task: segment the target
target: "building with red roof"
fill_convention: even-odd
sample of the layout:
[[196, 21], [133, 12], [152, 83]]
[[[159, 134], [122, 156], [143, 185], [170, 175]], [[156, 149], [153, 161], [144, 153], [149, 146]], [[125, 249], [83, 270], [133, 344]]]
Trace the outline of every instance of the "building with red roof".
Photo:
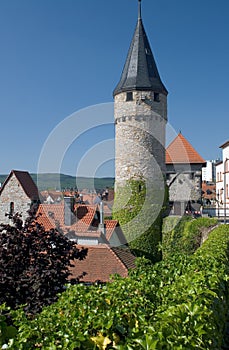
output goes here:
[[216, 165], [216, 195], [217, 205], [218, 209], [217, 212], [218, 217], [224, 218], [224, 222], [227, 222], [226, 221], [229, 216], [229, 141], [224, 142], [220, 147], [222, 151], [222, 161], [219, 161]]
[[28, 216], [28, 212], [34, 204], [38, 204], [40, 202], [40, 198], [39, 193], [37, 187], [31, 177], [29, 173], [25, 171], [12, 170], [4, 182], [0, 190], [0, 222], [5, 224], [10, 223], [10, 218], [4, 214], [12, 214], [17, 212], [21, 214], [23, 220]]
[[166, 178], [169, 189], [169, 196], [171, 207], [171, 214], [183, 215], [186, 212], [198, 212], [200, 211], [202, 191], [202, 169], [206, 164], [206, 162], [193, 147], [187, 139], [180, 132], [174, 140], [169, 145], [166, 150]]
[[103, 202], [98, 205], [86, 205], [75, 202], [74, 197], [65, 197], [61, 203], [57, 204], [40, 204], [37, 213], [37, 222], [42, 225], [48, 230], [55, 228], [59, 230], [71, 240], [75, 241], [77, 245], [88, 249], [88, 253], [86, 259], [82, 260], [74, 260], [72, 263], [70, 279], [77, 280], [86, 283], [93, 283], [97, 281], [104, 282], [110, 281], [110, 274], [118, 274], [123, 277], [128, 276], [128, 269], [136, 267], [134, 264], [135, 258], [126, 245], [126, 240], [120, 227], [117, 220], [104, 220], [103, 206]]
[[[91, 245], [108, 244], [112, 246], [122, 246], [127, 243], [124, 235], [119, 225], [117, 220], [104, 220], [104, 213], [101, 213], [100, 205], [89, 205], [74, 203], [74, 197], [65, 197], [61, 203], [57, 204], [40, 204], [37, 213], [37, 223], [44, 225], [45, 230], [49, 230], [56, 227], [59, 230], [70, 239], [76, 241], [77, 244]], [[72, 207], [69, 207], [68, 198], [72, 199]]]
[[123, 277], [128, 276], [128, 269], [134, 267], [135, 258], [126, 245], [126, 240], [117, 220], [106, 220], [104, 217], [104, 202], [96, 204], [87, 205], [74, 196], [66, 196], [60, 202], [52, 204], [44, 203], [40, 203], [40, 197], [37, 187], [28, 172], [22, 171], [12, 170], [0, 190], [0, 223], [12, 223], [10, 218], [5, 216], [5, 213], [15, 214], [17, 212], [21, 214], [24, 221], [28, 216], [28, 211], [35, 203], [37, 207], [36, 218], [37, 223], [43, 225], [46, 230], [57, 229], [81, 247], [88, 248], [88, 254], [85, 260], [81, 261], [77, 260], [73, 261], [71, 270], [73, 279], [77, 279], [80, 274], [82, 282], [91, 283], [98, 281], [105, 282], [110, 281], [110, 274], [118, 274]]
[[88, 251], [86, 258], [82, 260], [75, 260], [73, 263], [73, 267], [70, 268], [71, 274], [70, 279], [74, 280], [77, 279], [81, 282], [87, 283], [104, 282], [108, 282], [112, 280], [112, 275], [117, 274], [123, 277], [128, 277], [128, 270], [135, 268], [135, 258], [128, 249], [124, 249], [117, 247], [116, 248], [106, 244], [102, 244], [98, 246], [91, 246], [87, 247]]

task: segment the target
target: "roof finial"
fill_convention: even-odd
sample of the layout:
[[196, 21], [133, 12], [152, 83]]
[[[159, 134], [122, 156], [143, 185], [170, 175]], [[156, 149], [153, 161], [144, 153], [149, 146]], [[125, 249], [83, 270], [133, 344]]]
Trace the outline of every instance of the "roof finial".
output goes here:
[[141, 19], [141, 0], [138, 0], [138, 19]]

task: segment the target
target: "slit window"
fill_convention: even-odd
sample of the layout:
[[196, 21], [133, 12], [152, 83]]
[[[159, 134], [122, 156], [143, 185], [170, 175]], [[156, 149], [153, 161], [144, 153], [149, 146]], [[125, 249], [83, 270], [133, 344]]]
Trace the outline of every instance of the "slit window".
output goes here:
[[160, 97], [159, 93], [155, 92], [154, 93], [154, 101], [156, 102], [160, 102]]
[[127, 92], [126, 95], [126, 101], [133, 101], [133, 92]]
[[10, 202], [10, 209], [9, 214], [12, 215], [14, 214], [14, 202]]

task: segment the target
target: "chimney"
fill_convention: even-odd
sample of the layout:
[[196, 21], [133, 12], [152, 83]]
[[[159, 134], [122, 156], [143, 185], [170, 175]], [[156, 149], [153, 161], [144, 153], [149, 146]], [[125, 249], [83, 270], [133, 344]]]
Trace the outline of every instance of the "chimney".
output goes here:
[[106, 234], [106, 225], [104, 223], [104, 208], [103, 201], [101, 201], [99, 206], [100, 210], [100, 220], [99, 229], [105, 236]]
[[64, 197], [64, 223], [66, 226], [70, 226], [75, 223], [76, 219], [76, 215], [74, 213], [74, 197]]
[[80, 202], [81, 205], [83, 202], [83, 194], [79, 194]]

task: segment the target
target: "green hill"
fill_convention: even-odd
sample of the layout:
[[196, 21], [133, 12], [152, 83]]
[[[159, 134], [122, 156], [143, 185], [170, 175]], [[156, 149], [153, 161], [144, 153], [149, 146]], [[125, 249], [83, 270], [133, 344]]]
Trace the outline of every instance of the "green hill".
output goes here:
[[[30, 174], [34, 181], [37, 185], [40, 191], [49, 189], [50, 190], [61, 190], [73, 188], [77, 188], [78, 190], [87, 189], [91, 190], [95, 189], [98, 191], [103, 189], [107, 187], [112, 188], [114, 187], [114, 178], [100, 178], [76, 177], [68, 175], [63, 174], [49, 173], [43, 174]], [[2, 185], [8, 175], [0, 175], [0, 181]]]

